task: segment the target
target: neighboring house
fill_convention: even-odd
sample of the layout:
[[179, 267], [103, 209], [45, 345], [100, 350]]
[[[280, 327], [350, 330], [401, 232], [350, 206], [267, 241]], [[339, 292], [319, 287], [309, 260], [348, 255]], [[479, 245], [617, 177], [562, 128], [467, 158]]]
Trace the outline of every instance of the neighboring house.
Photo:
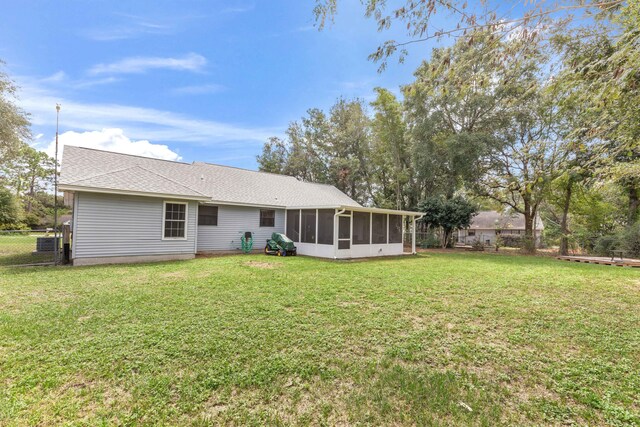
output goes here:
[[[413, 226], [422, 213], [363, 207], [333, 186], [303, 182], [291, 177], [199, 162], [185, 163], [155, 159], [71, 146], [64, 146], [59, 187], [65, 194], [66, 200], [72, 200], [73, 214], [72, 258], [75, 265], [193, 258], [195, 254], [219, 251], [238, 251], [241, 247], [241, 237], [246, 232], [252, 232], [255, 249], [261, 250], [273, 232], [286, 233], [296, 244], [299, 254], [330, 258], [349, 258], [403, 254], [403, 218], [410, 220]], [[415, 254], [415, 233], [412, 234], [411, 251]]]
[[[508, 236], [519, 236], [524, 237], [525, 233], [525, 224], [524, 215], [517, 213], [502, 213], [495, 211], [482, 211], [473, 217], [471, 225], [468, 229], [458, 231], [458, 243], [470, 245], [477, 241], [489, 246], [495, 245], [497, 235]], [[534, 229], [535, 240], [539, 245], [541, 234], [544, 228], [541, 220], [538, 216]]]

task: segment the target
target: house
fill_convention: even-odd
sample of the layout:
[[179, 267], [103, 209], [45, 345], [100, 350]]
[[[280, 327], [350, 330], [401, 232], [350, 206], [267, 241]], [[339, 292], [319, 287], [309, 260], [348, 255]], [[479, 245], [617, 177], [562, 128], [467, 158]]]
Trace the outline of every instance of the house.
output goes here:
[[[495, 245], [498, 234], [507, 240], [510, 236], [514, 239], [523, 238], [525, 234], [525, 222], [524, 215], [512, 212], [482, 211], [472, 218], [471, 226], [466, 229], [458, 231], [457, 242], [463, 244], [470, 245], [477, 241], [482, 242], [484, 245], [491, 246]], [[544, 229], [544, 225], [538, 216], [534, 228], [534, 233], [537, 244], [540, 243], [541, 234]]]
[[[238, 251], [241, 247], [241, 236], [251, 231], [255, 249], [262, 250], [273, 232], [286, 233], [296, 244], [299, 254], [328, 258], [353, 258], [404, 254], [404, 224], [411, 223], [415, 231], [415, 221], [423, 214], [415, 212], [364, 207], [333, 186], [304, 182], [292, 177], [200, 162], [186, 163], [162, 160], [71, 146], [64, 146], [59, 187], [72, 204], [73, 222], [72, 258], [74, 265], [183, 259], [193, 258], [197, 253]], [[415, 233], [412, 232], [411, 252], [415, 254]]]

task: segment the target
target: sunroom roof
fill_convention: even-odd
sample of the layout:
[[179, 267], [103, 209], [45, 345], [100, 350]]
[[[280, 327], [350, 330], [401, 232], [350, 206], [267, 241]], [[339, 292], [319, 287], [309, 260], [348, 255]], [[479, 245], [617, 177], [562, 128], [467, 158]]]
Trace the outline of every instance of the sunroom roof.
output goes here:
[[424, 212], [399, 210], [381, 208], [371, 207], [365, 207], [361, 206], [359, 207], [339, 205], [325, 205], [323, 206], [301, 206], [287, 207], [286, 210], [309, 209], [338, 209], [348, 211], [369, 212], [373, 213], [390, 214], [400, 215], [415, 216], [423, 216]]

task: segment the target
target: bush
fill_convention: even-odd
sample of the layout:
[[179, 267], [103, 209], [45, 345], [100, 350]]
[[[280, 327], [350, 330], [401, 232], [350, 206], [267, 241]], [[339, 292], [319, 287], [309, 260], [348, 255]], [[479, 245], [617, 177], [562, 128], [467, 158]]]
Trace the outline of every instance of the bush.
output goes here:
[[593, 249], [593, 252], [598, 255], [605, 256], [611, 256], [611, 251], [619, 249], [620, 245], [620, 241], [619, 236], [615, 235], [606, 235], [608, 236], [603, 236], [597, 239]]
[[485, 250], [485, 246], [483, 242], [481, 240], [477, 239], [475, 240], [474, 240], [471, 246], [472, 249], [470, 250], [477, 251], [483, 251]]
[[1, 186], [0, 187], [0, 229], [7, 230], [16, 229], [21, 227], [21, 210], [17, 198], [7, 189]]
[[439, 248], [441, 245], [440, 239], [435, 235], [434, 234], [430, 234], [424, 239], [419, 243], [419, 246], [424, 249], [429, 248]]
[[636, 258], [640, 257], [640, 222], [628, 227], [620, 236], [618, 240], [620, 247], [627, 252], [627, 256]]
[[515, 248], [522, 248], [522, 237], [518, 235], [501, 235], [501, 246]]

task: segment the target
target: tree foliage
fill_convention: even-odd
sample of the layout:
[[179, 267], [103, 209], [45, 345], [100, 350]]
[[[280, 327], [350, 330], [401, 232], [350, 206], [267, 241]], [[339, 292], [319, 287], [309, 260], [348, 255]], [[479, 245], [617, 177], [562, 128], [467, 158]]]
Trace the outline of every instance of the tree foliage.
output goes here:
[[[409, 46], [433, 40], [441, 41], [444, 37], [467, 40], [473, 39], [473, 32], [479, 30], [488, 31], [501, 38], [506, 39], [515, 35], [532, 40], [539, 38], [551, 28], [558, 24], [568, 23], [572, 18], [597, 17], [606, 16], [618, 10], [625, 4], [625, 0], [598, 0], [584, 1], [562, 0], [551, 3], [538, 0], [528, 1], [513, 7], [504, 8], [503, 2], [494, 1], [472, 2], [465, 0], [407, 0], [396, 2], [389, 2], [385, 0], [362, 0], [365, 17], [375, 20], [379, 32], [389, 30], [394, 24], [406, 31], [406, 40], [389, 39], [382, 43], [369, 55], [369, 59], [380, 64], [379, 71], [386, 69], [388, 59], [397, 54], [399, 62], [403, 62], [408, 52]], [[320, 30], [338, 14], [340, 1], [336, 0], [317, 0], [313, 11]], [[521, 15], [512, 15], [509, 9], [521, 11]], [[628, 18], [628, 22], [633, 24], [633, 18]], [[637, 15], [637, 8], [632, 11]]]
[[[0, 167], [6, 162], [15, 159], [19, 154], [26, 141], [30, 140], [31, 135], [28, 114], [18, 107], [15, 102], [17, 91], [17, 87], [7, 74], [0, 70]], [[0, 60], [0, 68], [5, 64]]]
[[448, 199], [442, 196], [432, 196], [420, 202], [419, 207], [420, 211], [424, 212], [424, 216], [421, 220], [428, 228], [442, 228], [442, 247], [447, 247], [451, 242], [451, 237], [453, 232], [470, 226], [472, 218], [477, 212], [477, 206], [459, 195]]
[[286, 131], [286, 139], [273, 138], [264, 146], [262, 154], [256, 157], [261, 171], [287, 174], [306, 181], [332, 184], [357, 201], [364, 203], [369, 201], [372, 194], [369, 164], [371, 145], [371, 126], [364, 102], [360, 100], [349, 101], [340, 98], [332, 107], [328, 114], [319, 109], [310, 109], [300, 121], [292, 122]]
[[375, 113], [372, 123], [373, 136], [372, 147], [373, 173], [377, 190], [373, 195], [373, 201], [377, 206], [386, 207], [393, 207], [397, 209], [405, 209], [415, 205], [414, 176], [411, 158], [411, 150], [406, 123], [403, 116], [403, 106], [388, 89], [376, 88], [377, 99], [371, 103]]
[[21, 219], [22, 221], [21, 210], [17, 199], [7, 188], [0, 187], [0, 229], [15, 229], [20, 227]]

